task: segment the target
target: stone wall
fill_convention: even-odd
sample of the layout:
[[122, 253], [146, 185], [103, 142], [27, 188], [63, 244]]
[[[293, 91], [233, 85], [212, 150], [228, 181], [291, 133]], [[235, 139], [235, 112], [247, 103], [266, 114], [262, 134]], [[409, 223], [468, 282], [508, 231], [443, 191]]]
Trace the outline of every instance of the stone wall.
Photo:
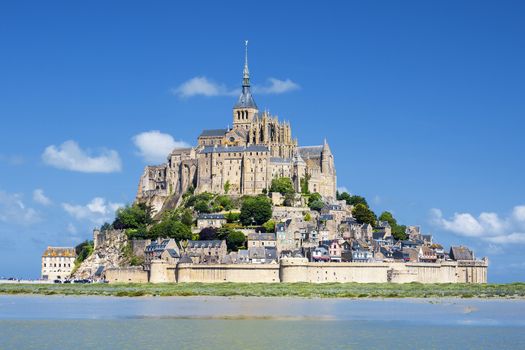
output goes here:
[[[399, 262], [389, 263], [312, 263], [303, 258], [285, 258], [278, 264], [183, 264], [173, 265], [161, 260], [152, 261], [149, 282], [154, 283], [197, 282], [209, 283], [230, 282], [259, 283], [273, 283], [277, 282], [294, 283], [300, 282], [317, 283], [351, 282], [364, 283], [409, 283], [413, 282], [426, 283], [487, 283], [487, 262], [481, 261], [430, 263], [403, 263]], [[131, 282], [147, 282], [142, 274], [137, 274], [137, 280], [133, 279], [135, 275], [128, 273], [126, 268], [117, 281], [122, 281], [127, 278]], [[116, 281], [114, 277], [110, 282]]]
[[143, 270], [141, 267], [128, 267], [126, 268], [110, 268], [105, 271], [105, 279], [110, 283], [148, 283], [148, 272]]
[[279, 271], [280, 269], [279, 264], [262, 264], [258, 265], [250, 264], [224, 264], [206, 265], [178, 264], [176, 274], [176, 282], [204, 282], [208, 283], [223, 282], [265, 283], [273, 283], [280, 282]]
[[343, 263], [313, 263], [301, 261], [303, 259], [282, 259], [280, 271], [280, 282], [300, 282], [319, 283], [342, 282], [373, 283], [408, 283], [412, 282], [429, 283], [487, 283], [487, 263], [483, 261], [428, 263], [359, 263], [355, 262]]
[[130, 242], [133, 254], [138, 257], [140, 257], [144, 258], [145, 256], [145, 249], [150, 243], [151, 245], [151, 241], [150, 239], [146, 239], [144, 240], [131, 240]]

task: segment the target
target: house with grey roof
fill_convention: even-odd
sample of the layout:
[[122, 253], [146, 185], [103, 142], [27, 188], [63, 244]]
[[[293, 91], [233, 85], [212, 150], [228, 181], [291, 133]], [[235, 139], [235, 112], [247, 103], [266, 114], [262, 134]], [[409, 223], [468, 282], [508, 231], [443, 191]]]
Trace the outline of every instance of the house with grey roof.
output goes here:
[[272, 232], [256, 232], [254, 233], [250, 233], [248, 236], [248, 246], [249, 248], [254, 247], [276, 247], [276, 234]]
[[227, 221], [224, 214], [217, 213], [213, 214], [209, 214], [201, 213], [197, 216], [197, 225], [198, 229], [203, 229], [209, 227], [215, 228], [219, 228], [223, 226]]
[[461, 261], [469, 261], [474, 260], [474, 255], [472, 251], [468, 248], [463, 246], [451, 246], [449, 255], [452, 260]]

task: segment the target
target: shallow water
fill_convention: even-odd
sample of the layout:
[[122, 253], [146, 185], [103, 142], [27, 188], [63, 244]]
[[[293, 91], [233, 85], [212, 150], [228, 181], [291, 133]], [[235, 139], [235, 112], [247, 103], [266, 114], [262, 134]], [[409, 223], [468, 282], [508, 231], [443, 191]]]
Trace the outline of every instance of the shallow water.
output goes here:
[[0, 349], [116, 349], [199, 349], [203, 348], [226, 349], [371, 349], [492, 349], [525, 349], [525, 300], [470, 300], [456, 299], [418, 300], [412, 299], [384, 300], [258, 298], [189, 297], [139, 298], [35, 296], [0, 296]]

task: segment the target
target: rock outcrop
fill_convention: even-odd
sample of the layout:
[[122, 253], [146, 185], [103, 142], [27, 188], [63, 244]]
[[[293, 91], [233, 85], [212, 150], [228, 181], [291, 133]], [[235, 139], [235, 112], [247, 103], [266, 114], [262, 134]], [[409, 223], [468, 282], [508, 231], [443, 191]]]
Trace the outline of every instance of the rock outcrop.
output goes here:
[[84, 260], [71, 277], [75, 279], [84, 279], [93, 277], [98, 272], [102, 272], [98, 269], [103, 266], [104, 270], [110, 268], [120, 268], [128, 265], [128, 257], [125, 256], [124, 251], [125, 246], [128, 244], [128, 239], [124, 230], [110, 230], [102, 232], [96, 230], [94, 233], [94, 250], [92, 254]]

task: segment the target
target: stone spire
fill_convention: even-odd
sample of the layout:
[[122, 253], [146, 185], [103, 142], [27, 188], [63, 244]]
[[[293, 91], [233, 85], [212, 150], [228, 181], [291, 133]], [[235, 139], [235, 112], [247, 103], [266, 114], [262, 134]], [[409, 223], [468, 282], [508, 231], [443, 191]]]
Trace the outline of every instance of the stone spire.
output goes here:
[[245, 62], [243, 72], [243, 85], [242, 83], [243, 88], [245, 87], [249, 87], [250, 85], [249, 77], [248, 58], [248, 40], [246, 40], [245, 43]]
[[237, 102], [234, 106], [234, 109], [239, 109], [250, 108], [257, 109], [257, 106], [252, 96], [250, 88], [250, 77], [248, 65], [248, 42], [246, 39], [245, 44], [245, 60], [243, 72], [242, 91]]

